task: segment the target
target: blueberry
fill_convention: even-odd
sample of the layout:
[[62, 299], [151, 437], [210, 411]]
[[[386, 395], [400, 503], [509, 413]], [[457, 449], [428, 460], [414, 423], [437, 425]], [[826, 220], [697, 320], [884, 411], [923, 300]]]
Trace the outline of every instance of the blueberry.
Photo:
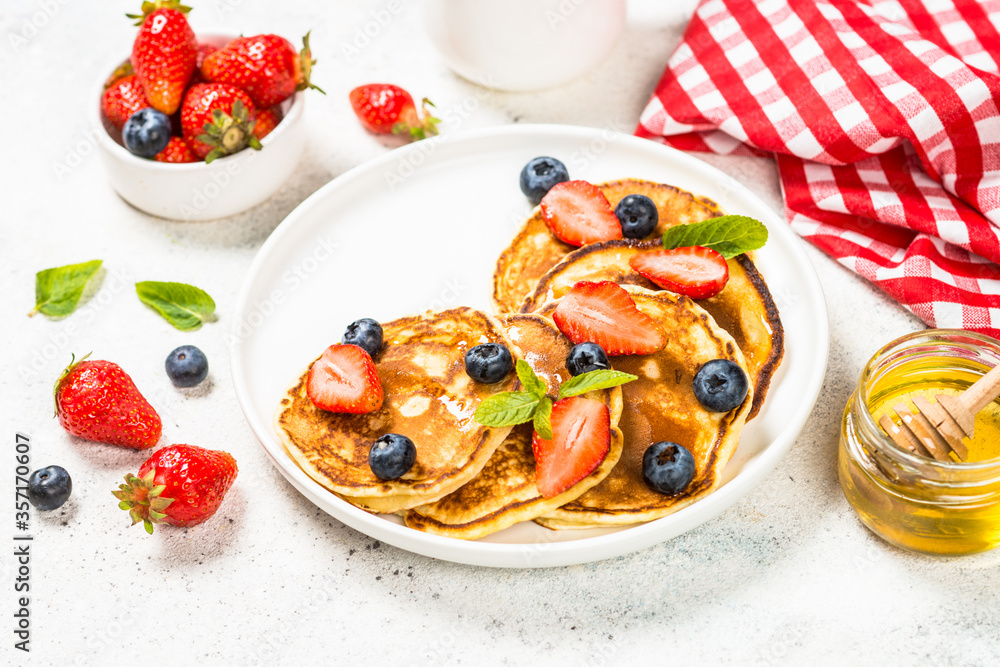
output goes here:
[[693, 479], [695, 471], [695, 459], [688, 449], [674, 442], [662, 441], [653, 444], [646, 449], [643, 458], [643, 476], [647, 483], [656, 491], [668, 495], [675, 495], [686, 489]]
[[162, 151], [170, 140], [172, 131], [170, 118], [166, 114], [151, 107], [147, 107], [136, 112], [126, 121], [122, 131], [122, 138], [126, 148], [132, 153], [139, 156], [150, 158]]
[[72, 489], [72, 481], [67, 471], [60, 466], [53, 465], [33, 471], [28, 479], [28, 501], [36, 508], [43, 511], [50, 511], [60, 507], [69, 499]]
[[727, 412], [742, 404], [748, 393], [749, 385], [747, 375], [735, 362], [725, 359], [715, 359], [704, 364], [695, 375], [693, 382], [693, 390], [698, 401], [707, 409], [714, 412]]
[[589, 371], [609, 368], [609, 362], [605, 350], [599, 345], [592, 342], [585, 342], [573, 346], [566, 359], [566, 368], [573, 377]]
[[487, 343], [473, 347], [466, 352], [464, 359], [466, 373], [475, 381], [488, 384], [498, 382], [506, 377], [512, 371], [514, 363], [511, 353], [505, 346], [495, 343]]
[[554, 185], [570, 180], [566, 166], [557, 159], [543, 156], [534, 158], [527, 163], [520, 173], [520, 189], [534, 205], [538, 205], [542, 199]]
[[165, 360], [165, 371], [175, 386], [185, 388], [194, 387], [203, 381], [208, 373], [208, 360], [204, 353], [198, 348], [192, 345], [183, 345], [173, 350]]
[[378, 438], [372, 446], [369, 452], [369, 465], [374, 475], [382, 480], [392, 480], [400, 478], [410, 470], [416, 461], [416, 449], [412, 440], [405, 436], [393, 433], [388, 433]]
[[621, 225], [623, 236], [627, 238], [644, 239], [653, 233], [657, 226], [659, 217], [657, 207], [651, 199], [643, 195], [631, 194], [626, 196], [619, 202], [614, 211]]
[[370, 318], [363, 318], [351, 323], [347, 328], [342, 337], [342, 343], [355, 345], [364, 349], [374, 359], [383, 346], [383, 330], [380, 323]]

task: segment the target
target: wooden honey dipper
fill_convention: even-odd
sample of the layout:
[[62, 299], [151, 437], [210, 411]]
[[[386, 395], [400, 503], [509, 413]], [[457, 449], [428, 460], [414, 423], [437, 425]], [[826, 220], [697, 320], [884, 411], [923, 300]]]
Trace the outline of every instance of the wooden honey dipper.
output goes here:
[[1000, 395], [1000, 365], [993, 368], [958, 396], [935, 395], [936, 404], [921, 395], [914, 395], [910, 397], [917, 409], [916, 413], [911, 412], [907, 405], [901, 401], [893, 409], [902, 421], [897, 425], [887, 413], [879, 419], [879, 424], [896, 444], [911, 452], [931, 457], [941, 461], [950, 461], [949, 451], [953, 451], [961, 462], [968, 457], [968, 451], [963, 442], [963, 437], [973, 438], [975, 414]]

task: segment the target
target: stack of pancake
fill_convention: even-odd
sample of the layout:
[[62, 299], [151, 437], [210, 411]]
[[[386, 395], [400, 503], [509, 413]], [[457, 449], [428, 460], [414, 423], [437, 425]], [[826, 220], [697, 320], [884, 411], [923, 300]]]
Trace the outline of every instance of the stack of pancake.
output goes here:
[[[529, 519], [554, 529], [634, 524], [662, 517], [693, 503], [719, 486], [722, 470], [736, 449], [743, 424], [758, 413], [783, 352], [783, 335], [777, 309], [751, 258], [745, 254], [729, 260], [730, 279], [715, 298], [697, 301], [660, 289], [629, 267], [630, 256], [655, 247], [665, 228], [721, 215], [715, 203], [667, 185], [625, 179], [600, 186], [613, 207], [626, 194], [644, 194], [656, 202], [661, 222], [649, 239], [609, 241], [573, 249], [551, 235], [537, 208], [496, 264], [493, 282], [496, 317], [465, 307], [383, 323], [385, 346], [375, 359], [386, 398], [381, 410], [367, 415], [334, 414], [315, 408], [305, 394], [305, 371], [280, 402], [274, 424], [290, 456], [315, 480], [352, 504], [377, 513], [401, 513], [410, 528], [471, 540]], [[518, 389], [515, 375], [493, 386], [474, 383], [464, 372], [464, 351], [483, 342], [502, 342], [547, 382], [551, 396], [569, 376], [564, 364], [571, 344], [552, 323], [551, 314], [562, 297], [580, 280], [620, 282], [631, 295], [639, 309], [657, 321], [669, 342], [655, 354], [611, 357], [612, 367], [639, 376], [636, 381], [588, 396], [607, 402], [611, 416], [611, 448], [603, 463], [588, 476], [555, 498], [543, 498], [535, 487], [531, 424], [500, 428], [481, 426], [473, 417], [477, 404], [492, 394]], [[732, 360], [746, 370], [752, 389], [741, 406], [727, 413], [708, 412], [693, 396], [692, 377], [706, 361], [722, 358]], [[649, 445], [662, 439], [680, 443], [693, 453], [697, 470], [690, 486], [671, 497], [652, 490], [642, 478], [642, 455]], [[389, 483], [376, 479], [367, 464], [368, 450], [375, 439], [388, 431], [408, 435], [417, 445], [417, 463], [405, 476]]]

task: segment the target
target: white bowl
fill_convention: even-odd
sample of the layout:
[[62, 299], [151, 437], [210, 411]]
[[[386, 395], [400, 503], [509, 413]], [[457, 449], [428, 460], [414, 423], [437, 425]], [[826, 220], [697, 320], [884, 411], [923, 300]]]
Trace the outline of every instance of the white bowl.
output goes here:
[[[120, 142], [121, 133], [104, 116], [99, 105], [106, 78], [116, 67], [117, 62], [101, 72], [100, 81], [90, 103], [92, 124], [97, 145], [112, 188], [126, 201], [142, 211], [164, 218], [195, 221], [214, 219], [234, 215], [261, 203], [281, 187], [298, 164], [305, 138], [301, 121], [304, 108], [304, 94], [298, 91], [282, 104], [284, 115], [278, 126], [261, 141], [262, 150], [246, 149], [235, 154], [214, 160], [210, 165], [203, 162], [181, 164], [163, 163], [133, 155]], [[199, 41], [225, 44], [231, 37], [214, 35], [199, 36]]]

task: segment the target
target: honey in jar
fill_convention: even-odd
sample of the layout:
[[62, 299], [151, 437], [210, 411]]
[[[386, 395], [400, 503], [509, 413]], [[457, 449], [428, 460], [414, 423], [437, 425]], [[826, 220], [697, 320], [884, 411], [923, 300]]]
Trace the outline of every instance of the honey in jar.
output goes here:
[[964, 440], [969, 452], [964, 459], [938, 460], [908, 451], [895, 444], [878, 424], [878, 419], [902, 402], [914, 409], [910, 397], [918, 393], [931, 400], [937, 395], [958, 395], [1000, 362], [1000, 341], [978, 334], [956, 330], [928, 330], [901, 337], [879, 350], [862, 370], [857, 389], [848, 402], [843, 419], [838, 464], [839, 477], [844, 493], [864, 524], [883, 539], [904, 549], [936, 555], [960, 555], [985, 551], [1000, 545], [1000, 403], [994, 401], [976, 414], [974, 438]]

